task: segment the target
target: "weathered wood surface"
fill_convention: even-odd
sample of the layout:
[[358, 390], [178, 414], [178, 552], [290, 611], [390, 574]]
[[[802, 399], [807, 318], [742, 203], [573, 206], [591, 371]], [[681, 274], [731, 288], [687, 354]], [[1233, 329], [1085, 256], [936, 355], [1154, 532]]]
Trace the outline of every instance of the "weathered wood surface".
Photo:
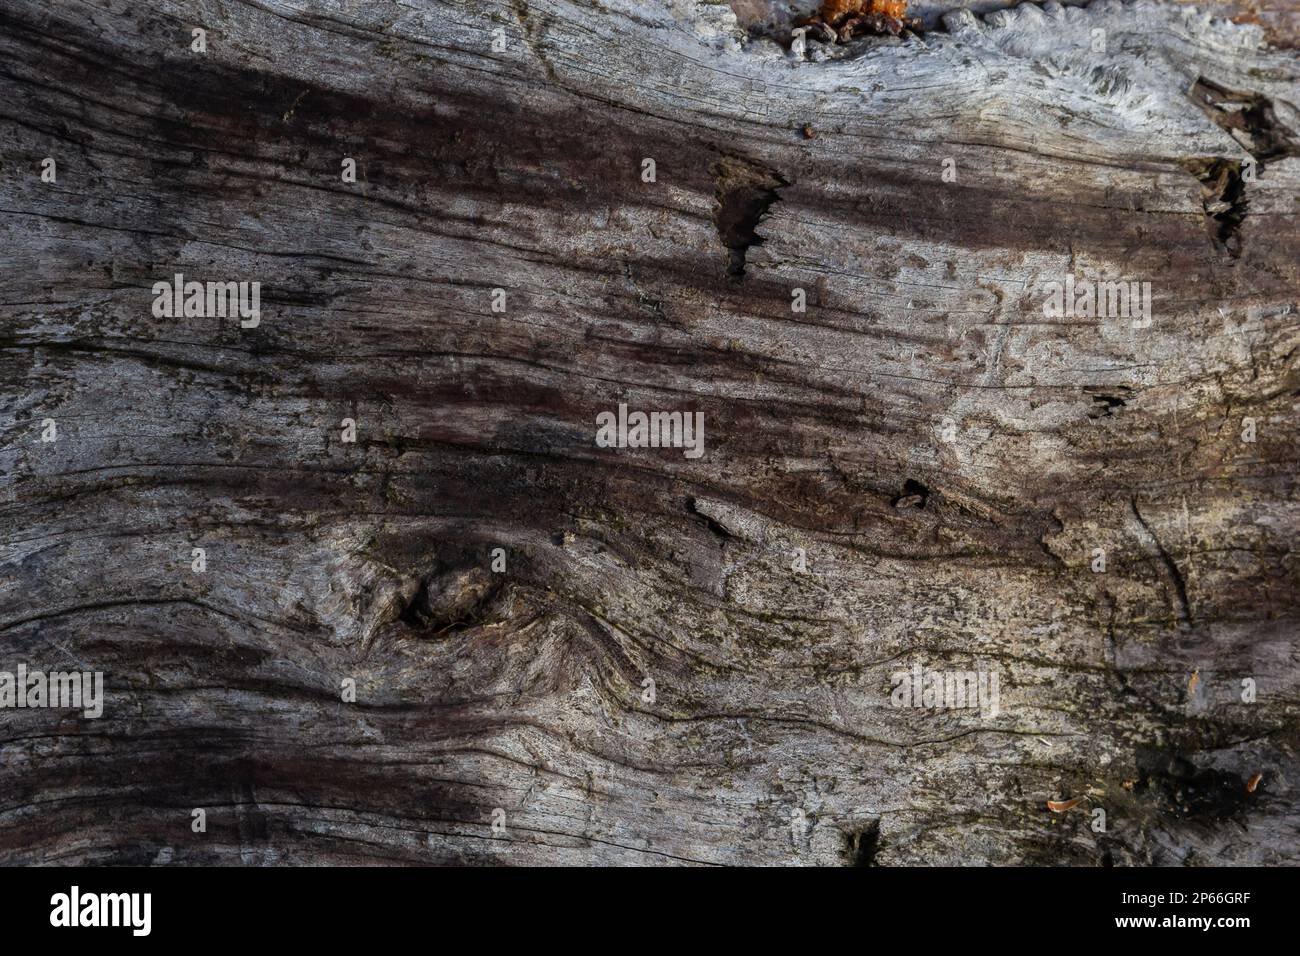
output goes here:
[[[0, 9], [0, 631], [4, 666], [101, 668], [110, 686], [102, 720], [51, 710], [0, 710], [0, 859], [11, 862], [979, 863], [1211, 864], [1300, 862], [1297, 432], [1300, 263], [1297, 54], [1265, 43], [1262, 31], [1183, 6], [1109, 3], [955, 15], [925, 36], [793, 53], [743, 31], [726, 5], [686, 2], [6, 2]], [[1122, 319], [1045, 318], [1039, 284], [1069, 275], [1151, 282], [1155, 320], [1143, 330]], [[595, 416], [620, 404], [705, 413], [705, 452], [597, 448]], [[153, 317], [151, 285], [179, 271], [189, 279], [262, 282], [262, 321]], [[1000, 713], [891, 707], [891, 674], [912, 667], [999, 673]], [[207, 29], [207, 54], [190, 52], [191, 28]], [[341, 158], [357, 159], [358, 182], [340, 182]], [[40, 181], [45, 156], [57, 158], [58, 183]], [[192, 809], [207, 809], [208, 833], [191, 832]], [[489, 569], [495, 547], [508, 549], [507, 573]], [[341, 442], [341, 419], [356, 419], [357, 443]], [[1086, 799], [1057, 815], [1046, 800]], [[1237, 181], [1255, 152], [1256, 182]]]
[[[1300, 39], [1300, 6], [1292, 0], [1204, 0], [1200, 8], [1240, 23], [1257, 24], [1263, 28], [1265, 39], [1272, 45], [1294, 48]], [[820, 0], [728, 0], [739, 25], [751, 34], [758, 35], [790, 30], [797, 21], [817, 11], [821, 6]], [[912, 0], [908, 5], [908, 16], [919, 18], [927, 30], [940, 24], [946, 14], [958, 9], [966, 9], [981, 15], [1019, 5], [1014, 0]], [[1088, 0], [1064, 0], [1065, 6], [1087, 6]]]

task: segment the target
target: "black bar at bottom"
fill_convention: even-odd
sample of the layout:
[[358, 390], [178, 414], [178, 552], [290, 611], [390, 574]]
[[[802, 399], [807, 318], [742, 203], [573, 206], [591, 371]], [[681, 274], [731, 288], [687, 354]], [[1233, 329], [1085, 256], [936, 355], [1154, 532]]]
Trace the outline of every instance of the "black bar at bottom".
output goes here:
[[[1261, 930], [1279, 937], [1294, 924], [1300, 879], [1294, 869], [1047, 869], [671, 870], [405, 869], [355, 868], [198, 869], [13, 868], [0, 870], [0, 908], [8, 941], [33, 936], [80, 934], [78, 939], [159, 940], [169, 943], [291, 943], [295, 946], [375, 944], [377, 934], [464, 931], [486, 944], [512, 940], [553, 945], [561, 924], [579, 940], [659, 940], [665, 945], [716, 940], [731, 947], [747, 938], [771, 945], [770, 934], [794, 932], [811, 940], [847, 930], [853, 938], [883, 942], [897, 933], [925, 944], [1003, 938], [1077, 943], [1105, 939], [1167, 939], [1180, 945], [1192, 937], [1232, 945]], [[462, 945], [443, 935], [429, 939], [432, 946]]]

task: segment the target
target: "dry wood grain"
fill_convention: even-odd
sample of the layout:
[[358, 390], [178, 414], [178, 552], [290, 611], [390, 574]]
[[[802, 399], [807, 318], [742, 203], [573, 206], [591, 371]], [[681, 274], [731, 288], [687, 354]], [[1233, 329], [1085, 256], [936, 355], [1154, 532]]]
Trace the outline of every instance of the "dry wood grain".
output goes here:
[[[0, 858], [7, 862], [349, 862], [935, 864], [1300, 863], [1297, 432], [1300, 260], [1297, 55], [1251, 25], [1148, 0], [952, 13], [921, 36], [810, 46], [806, 58], [743, 28], [725, 3], [291, 0], [9, 0], [0, 9], [0, 666], [103, 669], [109, 690], [101, 720], [54, 710], [0, 710]], [[595, 416], [618, 407], [703, 412], [706, 453], [597, 447]], [[1044, 316], [1042, 284], [1069, 276], [1150, 282], [1153, 322]], [[999, 674], [999, 713], [891, 706], [891, 675], [913, 667]], [[153, 315], [151, 286], [179, 272], [188, 279], [261, 282], [262, 321]], [[57, 158], [57, 183], [41, 181], [42, 158]], [[207, 809], [207, 833], [191, 832], [192, 809]]]

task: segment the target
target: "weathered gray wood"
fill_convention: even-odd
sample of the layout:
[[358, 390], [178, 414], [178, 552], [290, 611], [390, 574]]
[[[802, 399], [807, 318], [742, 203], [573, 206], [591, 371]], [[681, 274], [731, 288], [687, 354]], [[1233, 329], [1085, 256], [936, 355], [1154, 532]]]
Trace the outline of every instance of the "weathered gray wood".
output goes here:
[[[7, 862], [983, 863], [1293, 863], [1299, 861], [1297, 502], [1298, 62], [1255, 27], [1149, 1], [954, 14], [924, 37], [809, 47], [808, 59], [744, 30], [726, 5], [686, 2], [9, 2], [0, 9], [0, 629], [3, 666], [101, 668], [110, 688], [102, 720], [51, 710], [0, 710], [0, 858]], [[595, 416], [618, 407], [704, 412], [705, 454], [596, 447]], [[153, 317], [151, 285], [180, 272], [189, 279], [261, 281], [263, 320]], [[1042, 283], [1066, 277], [1150, 282], [1154, 322], [1045, 317]], [[999, 673], [1000, 713], [892, 707], [891, 674], [911, 667]], [[191, 28], [207, 29], [207, 54], [190, 52]], [[42, 158], [57, 158], [58, 183], [40, 181]], [[340, 181], [342, 158], [357, 159], [357, 183]], [[208, 833], [191, 832], [192, 809], [207, 809]]]

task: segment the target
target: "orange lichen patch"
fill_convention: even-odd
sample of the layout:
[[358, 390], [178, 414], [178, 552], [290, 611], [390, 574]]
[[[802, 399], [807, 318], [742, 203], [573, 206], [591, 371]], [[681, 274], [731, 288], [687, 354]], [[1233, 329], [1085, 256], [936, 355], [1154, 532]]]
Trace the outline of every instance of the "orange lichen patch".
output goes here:
[[1082, 802], [1082, 798], [1075, 798], [1064, 801], [1047, 800], [1047, 805], [1048, 809], [1057, 813], [1063, 813], [1073, 808]]
[[905, 16], [907, 8], [907, 0], [825, 0], [818, 13], [821, 20], [833, 26], [839, 27], [848, 17], [857, 17], [874, 14], [900, 19]]
[[1200, 680], [1199, 675], [1199, 668], [1193, 671], [1188, 683], [1188, 693], [1189, 697], [1194, 696], [1198, 684]]
[[1250, 779], [1247, 783], [1246, 788], [1248, 793], [1253, 793], [1262, 779], [1262, 773], [1258, 773], [1253, 776]]
[[830, 42], [846, 42], [855, 37], [867, 35], [898, 35], [905, 27], [918, 32], [921, 28], [919, 20], [906, 18], [907, 0], [825, 0], [816, 14], [801, 21], [797, 25], [807, 28], [810, 36]]

